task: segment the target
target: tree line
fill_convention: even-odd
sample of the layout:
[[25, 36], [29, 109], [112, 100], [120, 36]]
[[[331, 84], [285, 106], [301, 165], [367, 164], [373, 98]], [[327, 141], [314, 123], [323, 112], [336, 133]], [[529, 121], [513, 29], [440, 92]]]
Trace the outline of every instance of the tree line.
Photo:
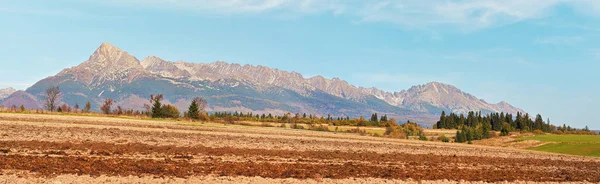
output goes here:
[[513, 131], [542, 133], [569, 134], [596, 134], [587, 128], [583, 129], [576, 129], [566, 125], [560, 126], [556, 126], [551, 124], [549, 119], [545, 122], [540, 114], [536, 115], [535, 119], [532, 119], [528, 113], [523, 114], [518, 111], [515, 117], [512, 114], [503, 112], [484, 115], [480, 112], [469, 111], [467, 115], [451, 113], [448, 115], [443, 111], [438, 122], [434, 126], [433, 128], [442, 129], [458, 129], [455, 142], [469, 142], [473, 140], [477, 140], [486, 139], [492, 137], [490, 131], [496, 131], [500, 132], [500, 136], [506, 136]]
[[243, 121], [269, 122], [278, 123], [287, 123], [292, 124], [296, 123], [301, 124], [325, 124], [337, 126], [369, 126], [386, 127], [390, 124], [395, 124], [397, 120], [391, 119], [386, 115], [379, 116], [377, 113], [373, 113], [369, 119], [366, 119], [362, 116], [355, 118], [350, 118], [349, 116], [341, 117], [335, 117], [330, 115], [324, 116], [319, 116], [311, 114], [301, 113], [303, 114], [297, 113], [293, 114], [289, 112], [282, 115], [274, 115], [270, 113], [256, 114], [252, 112], [226, 112], [215, 112], [210, 114], [210, 118], [214, 120]]
[[[162, 104], [163, 97], [162, 93], [157, 95], [150, 95], [149, 100], [150, 104], [144, 104], [145, 110], [141, 110], [125, 109], [120, 106], [114, 107], [117, 102], [110, 98], [105, 99], [99, 109], [103, 114], [110, 115], [125, 115], [146, 116], [154, 118], [177, 118], [181, 117], [181, 113], [175, 106], [168, 104]], [[43, 101], [45, 110], [52, 112], [76, 112], [91, 113], [92, 109], [90, 101], [87, 101], [84, 107], [80, 109], [78, 102], [72, 107], [65, 103], [58, 105], [62, 96], [59, 86], [51, 86], [46, 89]], [[208, 120], [208, 116], [205, 110], [207, 106], [206, 100], [200, 97], [196, 97], [192, 101], [187, 111], [183, 113], [183, 116], [187, 118], [199, 120]], [[25, 111], [24, 105], [21, 105], [21, 111]]]
[[[385, 115], [379, 115], [373, 112], [368, 120], [362, 116], [355, 118], [350, 118], [349, 116], [341, 117], [335, 117], [330, 115], [324, 116], [302, 113], [286, 113], [282, 115], [274, 115], [270, 113], [256, 114], [252, 112], [214, 112], [210, 114], [205, 111], [207, 107], [207, 101], [200, 97], [194, 98], [186, 111], [182, 113], [173, 105], [167, 104], [163, 104], [164, 95], [160, 94], [149, 96], [149, 104], [144, 104], [144, 110], [125, 109], [120, 106], [116, 106], [116, 101], [110, 98], [105, 99], [99, 109], [101, 113], [108, 115], [121, 115], [144, 116], [155, 118], [179, 118], [183, 113], [183, 117], [197, 120], [228, 121], [228, 122], [241, 121], [271, 122], [276, 123], [303, 124], [325, 124], [337, 126], [365, 126], [390, 127], [397, 124], [396, 120]], [[46, 91], [44, 99], [44, 105], [46, 109], [51, 112], [80, 112], [91, 113], [91, 103], [88, 101], [85, 106], [80, 111], [78, 103], [73, 107], [66, 104], [58, 105], [62, 94], [58, 86], [51, 86]]]

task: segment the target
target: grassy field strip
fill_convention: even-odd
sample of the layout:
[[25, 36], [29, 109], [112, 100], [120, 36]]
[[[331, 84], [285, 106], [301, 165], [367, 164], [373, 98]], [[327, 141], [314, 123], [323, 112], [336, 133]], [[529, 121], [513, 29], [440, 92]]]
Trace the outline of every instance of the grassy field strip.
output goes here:
[[[184, 133], [227, 136], [229, 136], [263, 138], [284, 139], [302, 140], [325, 141], [337, 142], [358, 143], [381, 144], [394, 144], [403, 145], [412, 144], [416, 145], [431, 144], [435, 145], [436, 143], [432, 142], [416, 141], [371, 137], [361, 136], [350, 134], [337, 134], [337, 136], [343, 137], [348, 136], [356, 138], [369, 138], [367, 139], [343, 139], [331, 137], [324, 137], [308, 136], [300, 137], [293, 135], [274, 135], [255, 133], [248, 133], [238, 134], [227, 132], [196, 130], [182, 130], [170, 129], [154, 128], [132, 127], [123, 126], [103, 125], [73, 124], [64, 123], [46, 122], [41, 123], [39, 122], [11, 121], [0, 120], [0, 124], [11, 125], [26, 125], [42, 127], [71, 127], [88, 128], [109, 129], [113, 128], [127, 130], [151, 132], [157, 131], [161, 132]], [[315, 134], [322, 133], [334, 135], [333, 133], [327, 132], [319, 132], [304, 130], [301, 131], [310, 134]]]
[[528, 148], [531, 150], [542, 151], [557, 153], [574, 155], [587, 156], [600, 157], [600, 144], [580, 144], [560, 143], [550, 143], [552, 144], [548, 144], [537, 147], [532, 148]]
[[534, 136], [531, 136], [519, 138], [522, 140], [536, 140], [550, 143], [538, 147], [528, 148], [528, 149], [532, 150], [550, 152], [557, 153], [574, 155], [587, 156], [600, 157], [600, 136], [594, 135], [538, 135]]

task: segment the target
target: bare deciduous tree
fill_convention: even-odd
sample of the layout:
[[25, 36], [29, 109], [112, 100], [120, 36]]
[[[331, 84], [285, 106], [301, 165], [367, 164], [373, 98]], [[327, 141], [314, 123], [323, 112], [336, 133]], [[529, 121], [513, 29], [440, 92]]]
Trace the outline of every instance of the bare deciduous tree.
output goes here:
[[48, 111], [54, 112], [56, 109], [58, 101], [60, 100], [61, 94], [60, 90], [58, 86], [50, 86], [50, 87], [46, 89], [46, 96], [44, 99], [45, 106]]
[[201, 97], [197, 97], [192, 100], [196, 102], [198, 106], [198, 110], [201, 112], [205, 111], [205, 110], [207, 106], [207, 101]]
[[87, 102], [85, 106], [82, 110], [84, 113], [89, 113], [91, 110], [91, 105], [90, 101], [87, 101]]

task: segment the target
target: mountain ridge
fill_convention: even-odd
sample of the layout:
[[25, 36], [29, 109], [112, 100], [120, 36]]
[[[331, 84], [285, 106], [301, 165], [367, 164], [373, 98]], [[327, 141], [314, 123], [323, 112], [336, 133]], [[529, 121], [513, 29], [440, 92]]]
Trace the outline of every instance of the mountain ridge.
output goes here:
[[[56, 75], [44, 78], [25, 91], [38, 98], [42, 96], [44, 88], [51, 85], [60, 85], [66, 94], [64, 101], [70, 103], [74, 102], [82, 104], [85, 99], [91, 99], [96, 106], [106, 98], [111, 98], [133, 104], [131, 108], [139, 108], [149, 93], [168, 93], [171, 97], [167, 101], [184, 109], [193, 96], [207, 96], [213, 103], [212, 111], [217, 109], [262, 111], [273, 110], [279, 112], [301, 111], [323, 115], [330, 114], [337, 116], [358, 116], [373, 113], [390, 114], [401, 120], [408, 119], [432, 122], [441, 111], [463, 113], [468, 111], [501, 112], [515, 113], [524, 111], [502, 101], [496, 104], [490, 104], [451, 85], [437, 82], [431, 82], [395, 92], [387, 92], [374, 87], [368, 88], [354, 86], [339, 78], [328, 79], [321, 76], [306, 78], [294, 71], [286, 71], [259, 65], [243, 65], [219, 61], [210, 63], [195, 63], [180, 61], [175, 62], [167, 61], [155, 56], [149, 56], [141, 61], [119, 48], [108, 43], [102, 43], [87, 60], [80, 65], [64, 69]], [[152, 87], [160, 87], [159, 91]]]

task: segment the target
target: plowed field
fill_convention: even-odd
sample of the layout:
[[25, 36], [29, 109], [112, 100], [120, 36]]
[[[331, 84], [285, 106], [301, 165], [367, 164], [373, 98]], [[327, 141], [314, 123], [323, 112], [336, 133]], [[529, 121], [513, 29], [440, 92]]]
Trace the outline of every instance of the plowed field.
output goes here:
[[600, 158], [570, 156], [515, 149], [420, 141], [413, 141], [371, 137], [350, 134], [260, 127], [226, 126], [208, 123], [195, 126], [172, 121], [147, 121], [116, 118], [19, 114], [0, 114], [0, 183], [32, 183], [49, 182], [72, 183], [162, 183], [166, 182], [175, 183], [274, 183], [367, 183], [432, 182], [443, 183], [456, 181], [471, 182], [600, 182]]

